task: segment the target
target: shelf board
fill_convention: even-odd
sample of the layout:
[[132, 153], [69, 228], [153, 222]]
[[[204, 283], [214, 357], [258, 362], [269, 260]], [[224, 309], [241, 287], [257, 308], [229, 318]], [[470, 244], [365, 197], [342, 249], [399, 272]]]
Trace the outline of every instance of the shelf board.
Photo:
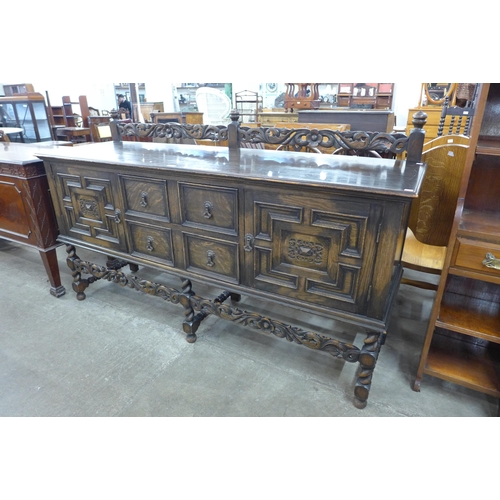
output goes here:
[[500, 139], [497, 137], [491, 137], [483, 136], [478, 139], [476, 150], [476, 153], [479, 154], [487, 155], [500, 156]]
[[498, 221], [500, 217], [500, 213], [492, 211], [478, 210], [472, 210], [464, 209], [462, 213], [458, 231], [458, 237], [475, 238], [500, 243], [500, 236], [498, 228]]
[[500, 397], [500, 350], [462, 340], [435, 332], [425, 366], [424, 373], [488, 394], [495, 397]]
[[500, 304], [492, 301], [460, 294], [456, 293], [444, 293], [436, 326], [474, 337], [490, 341], [496, 343], [500, 343]]

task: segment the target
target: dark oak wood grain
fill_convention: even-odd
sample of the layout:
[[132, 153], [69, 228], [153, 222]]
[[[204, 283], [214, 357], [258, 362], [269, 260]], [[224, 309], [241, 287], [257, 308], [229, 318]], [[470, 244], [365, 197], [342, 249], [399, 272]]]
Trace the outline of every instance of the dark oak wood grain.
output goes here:
[[[314, 349], [326, 351], [349, 362], [359, 362], [360, 368], [354, 390], [356, 407], [366, 406], [376, 360], [387, 331], [391, 307], [401, 276], [401, 254], [411, 201], [417, 197], [426, 169], [425, 164], [398, 160], [259, 150], [235, 150], [228, 148], [136, 142], [104, 142], [37, 154], [45, 162], [60, 231], [59, 241], [67, 244], [74, 289], [79, 300], [85, 299], [85, 289], [99, 278], [114, 281], [182, 305], [185, 316], [183, 327], [189, 342], [196, 341], [196, 332], [202, 321], [209, 313]], [[190, 280], [221, 287], [226, 298], [243, 294], [354, 324], [367, 334], [361, 348], [294, 327], [231, 305], [197, 296]], [[82, 261], [77, 255], [75, 247], [84, 247], [124, 261], [172, 272], [182, 279], [182, 290], [167, 289], [160, 284], [143, 281], [116, 269]]]

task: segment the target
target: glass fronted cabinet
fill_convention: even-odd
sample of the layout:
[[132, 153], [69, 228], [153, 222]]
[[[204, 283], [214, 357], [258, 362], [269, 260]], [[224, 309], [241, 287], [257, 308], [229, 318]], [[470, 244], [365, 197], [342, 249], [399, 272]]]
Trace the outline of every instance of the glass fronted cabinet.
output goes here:
[[38, 93], [27, 93], [0, 97], [0, 127], [10, 127], [23, 129], [19, 135], [15, 134], [10, 136], [11, 141], [18, 141], [27, 143], [48, 141], [53, 140], [47, 109], [43, 95]]

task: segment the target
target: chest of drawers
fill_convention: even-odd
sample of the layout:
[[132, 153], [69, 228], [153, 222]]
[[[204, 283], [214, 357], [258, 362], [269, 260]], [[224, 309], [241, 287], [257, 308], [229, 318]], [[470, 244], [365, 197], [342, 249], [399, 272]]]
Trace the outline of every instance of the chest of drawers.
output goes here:
[[[400, 261], [411, 199], [416, 198], [426, 165], [371, 158], [341, 157], [260, 150], [230, 150], [226, 148], [146, 143], [123, 142], [86, 145], [71, 149], [68, 154], [43, 154], [61, 235], [58, 239], [68, 245], [68, 262], [74, 277], [73, 287], [79, 299], [85, 299], [84, 289], [97, 279], [117, 281], [184, 305], [186, 317], [183, 326], [188, 341], [196, 340], [196, 331], [204, 317], [211, 313], [350, 361], [359, 361], [361, 368], [355, 390], [355, 402], [360, 408], [366, 404], [375, 362], [386, 332], [391, 306], [401, 275]], [[235, 300], [243, 293], [355, 324], [367, 332], [366, 341], [361, 348], [312, 332], [308, 332], [223, 303], [229, 296]], [[139, 282], [137, 278], [112, 267], [103, 267], [80, 260], [75, 252], [78, 246], [113, 256], [117, 259], [172, 272], [181, 278], [182, 290], [167, 290], [159, 284]], [[225, 293], [213, 301], [194, 294], [191, 280], [222, 287]], [[92, 274], [91, 280], [82, 278], [84, 273]]]

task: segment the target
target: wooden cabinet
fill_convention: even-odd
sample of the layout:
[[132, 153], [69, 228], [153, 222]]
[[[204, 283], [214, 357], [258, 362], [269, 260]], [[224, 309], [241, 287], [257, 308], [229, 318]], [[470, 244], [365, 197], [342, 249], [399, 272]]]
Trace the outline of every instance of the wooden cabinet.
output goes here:
[[34, 93], [35, 92], [34, 88], [32, 84], [24, 83], [22, 84], [4, 84], [3, 87], [5, 95], [8, 96], [20, 94], [30, 93]]
[[[425, 112], [428, 116], [425, 128], [425, 141], [428, 142], [437, 137], [439, 125], [442, 113], [442, 106], [422, 106], [409, 109], [407, 122], [406, 125], [406, 134], [409, 134], [413, 127], [412, 122], [413, 116], [416, 112], [421, 111]], [[444, 130], [448, 130], [452, 116], [447, 116], [445, 120]]]
[[340, 109], [298, 110], [298, 123], [318, 123], [345, 124], [350, 126], [350, 130], [356, 130], [378, 132], [392, 132], [394, 128], [395, 117], [393, 111], [381, 110], [367, 110], [345, 109]]
[[264, 127], [274, 127], [278, 123], [298, 123], [298, 114], [295, 112], [273, 111], [264, 111], [258, 113], [257, 121]]
[[203, 124], [203, 112], [194, 112], [184, 111], [182, 112], [155, 112], [151, 113], [151, 118], [154, 123], [169, 123], [192, 124]]
[[[209, 313], [251, 327], [361, 365], [354, 391], [356, 405], [362, 409], [366, 404], [377, 357], [385, 336], [391, 308], [402, 273], [400, 260], [411, 200], [416, 197], [425, 172], [425, 164], [391, 160], [244, 149], [133, 142], [112, 143], [108, 142], [68, 148], [67, 154], [61, 151], [43, 154], [61, 234], [59, 240], [67, 244], [74, 289], [81, 300], [85, 298], [84, 290], [92, 283], [81, 276], [88, 272], [98, 279], [108, 279], [183, 305], [185, 317], [183, 328], [191, 343], [200, 322]], [[243, 310], [222, 302], [241, 293], [356, 325], [367, 334], [361, 347], [320, 334], [303, 330], [250, 311], [248, 302]], [[129, 262], [172, 272], [181, 278], [182, 291], [169, 289], [159, 283], [150, 283], [110, 267], [105, 268], [79, 260], [75, 247], [84, 247]], [[224, 293], [212, 300], [196, 296], [190, 279], [223, 288]]]
[[7, 97], [0, 97], [0, 126], [22, 128], [23, 141], [27, 143], [34, 142], [51, 141], [53, 138], [47, 110], [44, 97], [38, 93], [27, 93], [23, 94], [18, 94]]
[[481, 84], [476, 113], [471, 131], [471, 145], [462, 181], [461, 191], [445, 263], [430, 321], [414, 386], [414, 390], [420, 390], [422, 376], [426, 373], [500, 398], [500, 259], [500, 233], [498, 224], [500, 209], [500, 83]]
[[369, 109], [392, 109], [392, 105], [394, 89], [394, 83], [338, 83], [337, 103], [338, 107], [360, 108]]
[[286, 83], [287, 88], [286, 89], [284, 101], [284, 107], [286, 111], [292, 111], [295, 109], [318, 109], [320, 105], [320, 99], [318, 87], [319, 83]]
[[46, 176], [42, 161], [35, 157], [35, 153], [43, 149], [44, 145], [48, 147], [53, 147], [50, 143], [30, 144], [22, 144], [10, 143], [4, 145], [0, 150], [0, 237], [21, 244], [36, 248], [39, 252], [50, 282], [50, 293], [57, 297], [64, 294], [65, 290], [61, 283], [56, 252], [56, 248], [61, 245], [56, 240], [58, 231]]

